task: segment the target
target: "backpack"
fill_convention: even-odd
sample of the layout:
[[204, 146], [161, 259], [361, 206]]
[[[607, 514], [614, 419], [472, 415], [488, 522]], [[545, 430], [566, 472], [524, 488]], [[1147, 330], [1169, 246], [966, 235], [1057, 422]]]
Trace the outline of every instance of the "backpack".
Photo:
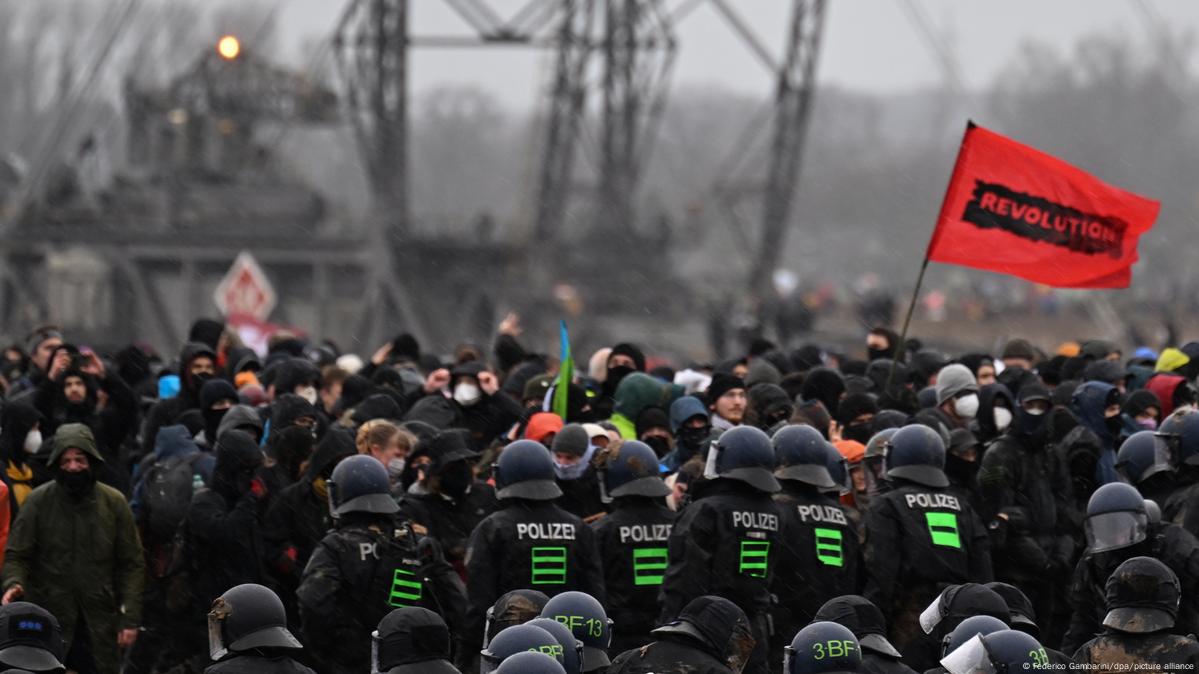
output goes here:
[[195, 481], [198, 476], [194, 468], [195, 462], [204, 455], [200, 452], [194, 452], [187, 455], [173, 457], [165, 461], [154, 461], [145, 473], [143, 483], [144, 519], [148, 536], [157, 541], [172, 541], [180, 524], [185, 518], [196, 487]]

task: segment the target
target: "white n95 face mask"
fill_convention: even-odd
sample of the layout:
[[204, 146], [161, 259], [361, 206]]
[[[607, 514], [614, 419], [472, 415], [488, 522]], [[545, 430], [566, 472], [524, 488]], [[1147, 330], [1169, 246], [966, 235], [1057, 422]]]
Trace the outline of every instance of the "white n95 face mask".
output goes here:
[[959, 417], [966, 418], [974, 418], [978, 411], [980, 403], [977, 394], [971, 394], [955, 399], [954, 410]]

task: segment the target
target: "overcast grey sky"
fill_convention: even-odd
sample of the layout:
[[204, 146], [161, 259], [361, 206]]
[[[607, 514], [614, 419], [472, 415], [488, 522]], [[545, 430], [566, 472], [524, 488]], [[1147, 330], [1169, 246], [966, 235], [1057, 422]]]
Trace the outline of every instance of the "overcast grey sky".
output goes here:
[[[1001, 2], [950, 0], [915, 0], [954, 53], [967, 88], [986, 87], [1029, 39], [1057, 44], [1065, 52], [1084, 36], [1100, 33], [1129, 40], [1140, 46], [1148, 42], [1149, 29], [1134, 0], [1009, 0]], [[862, 90], [893, 91], [944, 83], [943, 71], [900, 0], [831, 0], [819, 68], [819, 81]], [[546, 54], [519, 48], [491, 50], [417, 50], [413, 56], [413, 86], [416, 93], [442, 83], [473, 83], [488, 89], [507, 107], [524, 108], [537, 99], [551, 64]], [[710, 7], [704, 6], [687, 17], [677, 29], [681, 44], [675, 72], [675, 86], [714, 84], [752, 93], [768, 93], [772, 82], [760, 64], [744, 49]], [[305, 40], [328, 35], [348, 0], [281, 0], [279, 34], [290, 58], [300, 61]], [[776, 51], [781, 45], [786, 16], [787, 0], [730, 0]], [[469, 29], [441, 0], [413, 0], [413, 34], [466, 34]], [[1188, 0], [1143, 0], [1173, 29], [1192, 36], [1199, 27], [1199, 2]], [[501, 14], [511, 14], [524, 3], [519, 0], [487, 0]]]

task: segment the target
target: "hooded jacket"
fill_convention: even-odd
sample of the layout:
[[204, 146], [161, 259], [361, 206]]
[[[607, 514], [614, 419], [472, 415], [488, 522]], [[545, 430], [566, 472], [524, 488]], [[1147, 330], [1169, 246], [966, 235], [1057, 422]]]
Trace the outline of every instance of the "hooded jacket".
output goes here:
[[[25, 461], [29, 455], [24, 450], [24, 443], [27, 435], [33, 427], [43, 420], [43, 415], [27, 402], [17, 400], [7, 402], [0, 411], [0, 459], [3, 469], [0, 473], [0, 479], [8, 488], [10, 510], [14, 519], [18, 513], [20, 506], [33, 488], [50, 479], [48, 472], [38, 463]], [[43, 430], [43, 438], [50, 437]]]
[[199, 408], [199, 392], [205, 380], [192, 376], [190, 369], [193, 361], [202, 356], [210, 357], [215, 363], [216, 357], [215, 352], [204, 344], [188, 343], [181, 350], [179, 360], [180, 364], [179, 375], [181, 386], [178, 396], [157, 402], [147, 415], [142, 428], [142, 455], [152, 453], [159, 428], [176, 422], [183, 413], [189, 410]]
[[258, 411], [247, 405], [233, 405], [222, 418], [217, 431], [217, 437], [212, 439], [213, 446], [227, 430], [241, 430], [250, 434], [257, 439], [261, 437], [264, 426], [263, 421]]
[[[145, 475], [153, 464], [167, 462], [177, 457], [183, 457], [199, 453], [200, 449], [186, 427], [181, 425], [174, 425], [161, 428], [155, 443], [155, 451], [135, 466], [132, 478], [134, 485], [130, 505], [136, 519], [141, 520], [144, 501]], [[211, 482], [215, 458], [207, 453], [202, 457], [198, 457], [193, 464], [195, 471], [200, 474], [206, 484]]]
[[[45, 608], [59, 619], [65, 643], [70, 644], [81, 621], [86, 622], [93, 655], [100, 671], [116, 672], [120, 663], [115, 636], [119, 630], [140, 626], [144, 577], [143, 551], [131, 510], [120, 492], [99, 482], [81, 499], [72, 498], [59, 482], [50, 482], [35, 489], [26, 500], [10, 532], [3, 574], [5, 590], [20, 584], [25, 590], [24, 599]], [[90, 430], [80, 424], [67, 424], [58, 431], [51, 459], [53, 466], [68, 448], [82, 450], [94, 462], [103, 463]]]
[[989, 384], [979, 387], [979, 409], [972, 430], [981, 446], [986, 446], [1003, 432], [997, 428], [994, 415], [994, 409], [998, 400], [1006, 400], [1008, 410], [1012, 412], [1014, 421], [1016, 407], [1014, 397], [1003, 384]]
[[[1072, 410], [1078, 419], [1081, 428], [1091, 433], [1099, 441], [1095, 479], [1095, 487], [1120, 480], [1115, 470], [1116, 448], [1118, 441], [1118, 431], [1114, 432], [1108, 428], [1104, 414], [1109, 399], [1116, 387], [1102, 382], [1090, 381], [1083, 384], [1075, 390], [1072, 399]], [[1069, 453], [1079, 433], [1072, 431], [1063, 442]]]
[[1146, 382], [1145, 389], [1155, 394], [1160, 402], [1160, 418], [1164, 420], [1174, 411], [1174, 395], [1179, 386], [1185, 383], [1185, 378], [1179, 375], [1159, 373], [1152, 377]]
[[637, 440], [635, 421], [644, 409], [651, 406], [668, 409], [673, 401], [683, 395], [683, 387], [662, 382], [642, 372], [635, 372], [624, 377], [616, 389], [614, 396], [615, 403], [614, 412], [610, 420], [617, 428], [623, 439], [630, 440]]
[[846, 390], [844, 379], [840, 373], [835, 370], [821, 367], [813, 369], [806, 377], [801, 392], [801, 398], [805, 401], [817, 400], [821, 402], [830, 415], [835, 417], [840, 399]]

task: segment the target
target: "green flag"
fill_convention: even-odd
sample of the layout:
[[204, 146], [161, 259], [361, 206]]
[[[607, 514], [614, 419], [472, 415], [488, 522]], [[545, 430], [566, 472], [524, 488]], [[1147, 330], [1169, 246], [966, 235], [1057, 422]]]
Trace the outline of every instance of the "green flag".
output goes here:
[[567, 328], [564, 320], [560, 320], [560, 368], [555, 385], [555, 390], [553, 395], [551, 411], [559, 416], [565, 421], [567, 417], [567, 410], [569, 387], [573, 380], [574, 370]]

